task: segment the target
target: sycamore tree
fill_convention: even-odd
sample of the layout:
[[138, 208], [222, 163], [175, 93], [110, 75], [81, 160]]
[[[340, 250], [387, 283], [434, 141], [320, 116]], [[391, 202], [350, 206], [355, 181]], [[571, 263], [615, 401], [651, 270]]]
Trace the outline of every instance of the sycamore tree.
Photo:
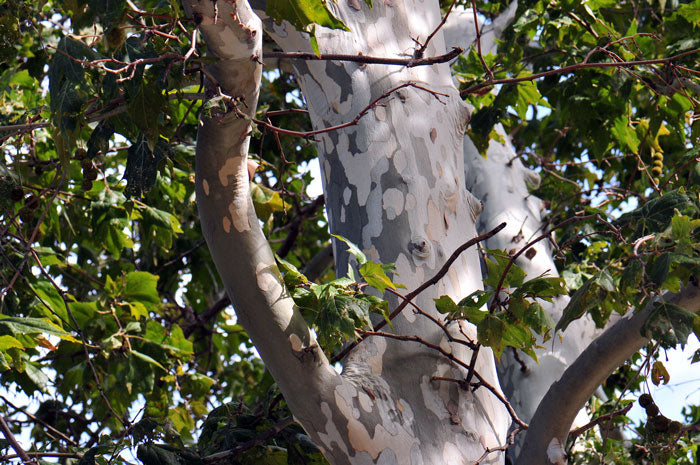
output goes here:
[[[548, 1], [282, 0], [109, 0], [9, 0], [0, 5], [0, 138], [4, 155], [0, 162], [0, 462], [21, 463], [188, 465], [221, 463], [266, 464], [697, 463], [700, 406], [686, 405], [684, 422], [669, 420], [648, 387], [670, 382], [663, 352], [700, 333], [699, 245], [700, 215], [700, 3], [696, 1]], [[626, 416], [635, 401], [647, 411], [641, 423]], [[689, 353], [689, 371], [700, 358]]]

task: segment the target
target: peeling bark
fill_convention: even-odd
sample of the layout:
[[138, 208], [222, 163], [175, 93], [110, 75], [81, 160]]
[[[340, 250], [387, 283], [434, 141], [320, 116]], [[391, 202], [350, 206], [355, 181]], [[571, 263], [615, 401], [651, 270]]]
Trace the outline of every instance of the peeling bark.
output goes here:
[[[455, 248], [476, 234], [474, 220], [482, 206], [464, 187], [462, 140], [468, 112], [457, 92], [446, 64], [409, 69], [353, 63], [293, 61], [295, 73], [307, 103], [315, 130], [350, 121], [370, 102], [394, 87], [410, 82], [429, 89], [406, 87], [386, 97], [353, 127], [317, 136], [320, 161], [331, 231], [357, 243], [372, 260], [397, 264], [398, 280], [412, 290], [436, 272]], [[374, 336], [359, 345], [344, 361], [343, 378], [356, 388], [336, 388], [336, 404], [320, 405], [328, 423], [320, 429], [321, 445], [344, 444], [353, 463], [372, 462], [428, 464], [459, 463], [481, 457], [485, 447], [502, 446], [510, 419], [502, 403], [484, 388], [472, 393], [460, 390], [456, 384], [430, 381], [433, 376], [465, 377], [466, 372], [424, 346]], [[441, 20], [438, 6], [409, 1], [401, 4], [375, 4], [371, 11], [363, 2], [358, 10], [345, 2], [329, 5], [353, 32], [316, 30], [321, 53], [361, 53], [382, 56], [411, 56], [416, 45], [410, 38], [424, 39]], [[446, 294], [458, 300], [481, 286], [478, 258], [474, 251], [463, 256], [440, 283], [420, 296], [415, 303], [437, 318], [433, 298]], [[468, 363], [472, 352], [459, 344], [450, 344], [439, 326], [407, 310], [395, 319], [393, 333], [418, 336], [447, 350]], [[264, 26], [283, 51], [311, 51], [308, 36], [264, 18]], [[493, 385], [498, 386], [492, 352], [482, 349], [477, 364], [477, 371]], [[426, 57], [446, 52], [441, 32], [429, 44]], [[335, 243], [336, 270], [348, 270], [348, 253]], [[493, 454], [485, 463], [503, 463], [502, 454]], [[475, 340], [475, 328], [463, 323], [463, 330]]]

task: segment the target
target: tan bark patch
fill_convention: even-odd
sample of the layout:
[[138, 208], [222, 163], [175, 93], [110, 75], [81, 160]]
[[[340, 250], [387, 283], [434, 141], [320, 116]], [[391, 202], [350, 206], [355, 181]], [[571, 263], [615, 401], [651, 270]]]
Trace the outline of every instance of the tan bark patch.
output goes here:
[[209, 196], [210, 191], [209, 188], [209, 184], [207, 180], [205, 179], [203, 179], [202, 183], [202, 187], [205, 195], [208, 196]]
[[248, 199], [237, 196], [230, 204], [228, 209], [230, 214], [233, 225], [238, 232], [245, 232], [251, 230], [251, 226], [248, 211]]
[[227, 159], [223, 166], [220, 169], [218, 173], [220, 182], [223, 187], [228, 186], [229, 182], [228, 177], [236, 175], [236, 166], [238, 161], [241, 157], [232, 157]]
[[227, 217], [223, 217], [222, 221], [223, 223], [223, 228], [226, 233], [229, 233], [231, 229], [231, 222], [229, 218]]
[[401, 464], [411, 464], [411, 445], [419, 443], [418, 439], [401, 425], [391, 425], [398, 429], [397, 434], [392, 434], [382, 425], [376, 425], [372, 437], [364, 425], [352, 416], [353, 407], [346, 402], [336, 388], [335, 398], [338, 409], [347, 421], [347, 425], [348, 439], [351, 447], [356, 451], [362, 451], [367, 452], [375, 461], [383, 450], [390, 449], [396, 457], [396, 463]]
[[443, 215], [441, 215], [439, 210], [432, 199], [429, 199], [427, 206], [428, 219], [427, 232], [428, 238], [432, 241], [440, 241], [444, 233], [444, 224]]
[[382, 106], [377, 106], [379, 107], [375, 107], [375, 115], [376, 119], [380, 121], [384, 121], [386, 118], [386, 109]]
[[292, 350], [296, 352], [300, 352], [303, 348], [303, 344], [300, 338], [295, 334], [291, 334], [289, 337], [290, 343], [292, 347]]

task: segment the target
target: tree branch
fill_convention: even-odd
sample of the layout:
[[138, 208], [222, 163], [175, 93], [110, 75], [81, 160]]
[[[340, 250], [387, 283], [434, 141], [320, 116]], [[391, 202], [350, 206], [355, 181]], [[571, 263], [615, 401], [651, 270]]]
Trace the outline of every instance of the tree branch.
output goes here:
[[582, 69], [595, 68], [614, 68], [638, 66], [657, 64], [667, 64], [683, 57], [699, 53], [700, 49], [693, 49], [670, 57], [657, 59], [614, 62], [586, 63], [579, 63], [531, 75], [514, 78], [496, 79], [476, 84], [460, 91], [460, 95], [464, 96], [478, 92], [486, 87], [501, 84], [509, 84], [527, 81], [532, 81], [547, 76], [559, 74], [564, 74]]
[[[562, 450], [568, 436], [570, 427], [577, 413], [609, 374], [650, 340], [641, 331], [653, 308], [656, 301], [650, 303], [645, 310], [639, 312], [628, 318], [622, 318], [591, 343], [569, 367], [558, 381], [553, 384], [539, 405], [526, 435], [524, 445], [517, 462], [520, 465], [532, 465], [546, 463], [547, 458], [554, 464], [558, 457], [550, 454], [548, 458], [548, 451]], [[700, 312], [700, 289], [695, 278], [677, 294], [666, 293], [660, 301], [674, 304], [695, 313]]]
[[26, 464], [36, 463], [24, 450], [21, 446], [17, 441], [7, 423], [2, 415], [0, 415], [0, 429], [5, 437], [17, 454], [22, 460]]
[[247, 158], [251, 130], [250, 121], [256, 110], [262, 72], [262, 24], [246, 1], [213, 3], [188, 0], [183, 2], [188, 15], [199, 19], [199, 29], [207, 45], [207, 51], [218, 59], [207, 71], [208, 96], [218, 91], [231, 97], [236, 107], [203, 115], [197, 137], [195, 188], [203, 235], [241, 325], [245, 329], [295, 415], [311, 434], [317, 430], [313, 422], [326, 420], [319, 408], [321, 401], [334, 407], [333, 388], [343, 382], [340, 376], [333, 370], [310, 329], [285, 288], [272, 251], [262, 230], [251, 199]]

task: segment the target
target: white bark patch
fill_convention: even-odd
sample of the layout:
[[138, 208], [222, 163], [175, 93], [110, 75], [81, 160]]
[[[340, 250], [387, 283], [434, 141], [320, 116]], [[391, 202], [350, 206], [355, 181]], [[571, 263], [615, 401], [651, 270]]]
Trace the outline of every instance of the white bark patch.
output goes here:
[[256, 274], [258, 286], [263, 292], [268, 292], [280, 287], [279, 278], [277, 273], [277, 269], [275, 265], [268, 265], [260, 262], [256, 267]]
[[346, 445], [339, 432], [332, 418], [332, 411], [327, 402], [322, 402], [320, 407], [321, 411], [326, 418], [325, 429], [325, 433], [319, 430], [318, 435], [320, 440], [325, 445], [327, 450], [333, 450], [333, 443], [335, 442], [337, 447], [343, 451], [348, 456], [348, 451]]
[[468, 463], [464, 458], [462, 453], [456, 444], [450, 442], [446, 442], [443, 447], [443, 454], [442, 454], [445, 465], [465, 465]]
[[231, 222], [229, 218], [227, 217], [223, 217], [222, 220], [223, 225], [222, 223], [223, 228], [226, 233], [229, 233], [231, 229]]
[[351, 414], [353, 419], [359, 419], [360, 415], [360, 412], [358, 408], [354, 407], [353, 402], [354, 398], [358, 397], [358, 391], [355, 387], [348, 383], [337, 385], [335, 389], [335, 393], [336, 403], [340, 397], [347, 404], [349, 408], [348, 410]]
[[417, 203], [414, 195], [410, 193], [406, 195], [405, 204], [405, 209], [407, 210], [411, 210], [415, 208]]
[[209, 184], [207, 180], [205, 179], [203, 179], [202, 183], [202, 187], [205, 195], [208, 196], [210, 191], [209, 188]]
[[348, 440], [352, 448], [357, 452], [367, 452], [375, 461], [384, 450], [390, 450], [395, 455], [397, 464], [411, 464], [411, 447], [415, 444], [419, 444], [419, 440], [402, 425], [395, 424], [391, 425], [397, 430], [396, 434], [391, 434], [381, 423], [375, 426], [373, 435], [371, 435], [365, 426], [353, 416], [353, 407], [341, 396], [336, 388], [335, 395], [336, 405], [341, 414], [347, 421]]
[[556, 465], [566, 465], [568, 462], [566, 457], [566, 453], [562, 445], [561, 441], [557, 438], [553, 438], [550, 442], [547, 449], [547, 456], [550, 462]]
[[442, 337], [444, 338], [441, 338], [440, 343], [439, 345], [441, 349], [447, 353], [452, 353], [452, 349], [450, 343], [446, 337]]
[[396, 170], [400, 175], [406, 169], [408, 162], [407, 164], [406, 156], [403, 152], [399, 151], [395, 153], [393, 157], [393, 162]]
[[404, 207], [404, 196], [402, 192], [395, 188], [389, 188], [384, 192], [382, 200], [383, 207], [386, 213], [388, 220], [392, 220], [399, 216], [402, 212]]
[[229, 205], [228, 209], [230, 214], [233, 225], [238, 232], [245, 232], [251, 230], [251, 226], [248, 211], [248, 199], [237, 194]]
[[345, 187], [344, 191], [343, 192], [343, 200], [345, 205], [349, 204], [349, 203], [351, 199], [352, 192], [349, 187]]
[[439, 420], [443, 420], [447, 418], [448, 414], [441, 399], [436, 385], [430, 381], [430, 376], [425, 375], [421, 377], [420, 387], [425, 407], [435, 414]]
[[[370, 194], [372, 178], [368, 176], [364, 170], [361, 171], [354, 168], [356, 163], [354, 158], [358, 156], [367, 158], [368, 154], [363, 153], [359, 154], [353, 154], [349, 152], [349, 139], [347, 133], [340, 133], [338, 137], [338, 143], [336, 150], [340, 161], [344, 168], [349, 183], [356, 188], [356, 193], [358, 200], [358, 204], [361, 208], [367, 204], [367, 200]], [[330, 179], [330, 164], [328, 167], [327, 179]], [[369, 158], [366, 162], [370, 163]]]

